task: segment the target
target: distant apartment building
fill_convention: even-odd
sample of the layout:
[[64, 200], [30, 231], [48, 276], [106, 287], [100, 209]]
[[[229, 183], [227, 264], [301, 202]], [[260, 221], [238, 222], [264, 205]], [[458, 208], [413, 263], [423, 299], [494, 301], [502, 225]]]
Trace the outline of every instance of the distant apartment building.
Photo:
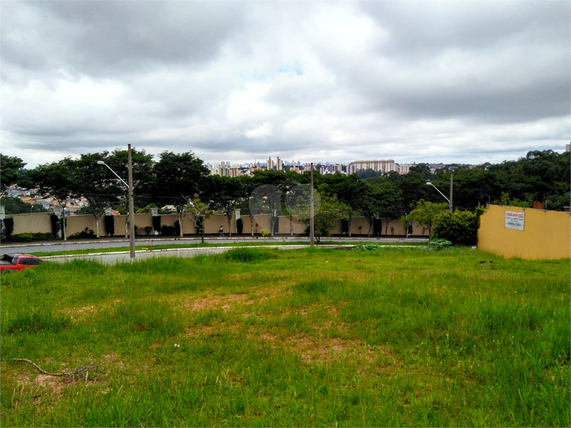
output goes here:
[[273, 170], [274, 168], [274, 163], [271, 158], [270, 156], [267, 162], [267, 170]]
[[566, 144], [566, 146], [565, 151], [567, 152], [571, 152], [571, 142], [570, 144]]
[[277, 160], [276, 169], [278, 171], [282, 171], [283, 169], [282, 161], [279, 156], [278, 158], [277, 156]]
[[337, 172], [342, 172], [343, 170], [343, 165], [339, 164], [329, 164], [325, 165], [321, 165], [320, 168], [320, 174], [325, 175], [330, 174], [334, 174]]
[[376, 172], [380, 172], [385, 174], [391, 171], [398, 171], [394, 160], [388, 159], [390, 160], [366, 160], [351, 162], [347, 167], [347, 174], [352, 174], [357, 172], [357, 171], [370, 169]]
[[414, 165], [408, 164], [398, 164], [398, 173], [401, 174], [408, 174], [410, 171], [410, 167]]

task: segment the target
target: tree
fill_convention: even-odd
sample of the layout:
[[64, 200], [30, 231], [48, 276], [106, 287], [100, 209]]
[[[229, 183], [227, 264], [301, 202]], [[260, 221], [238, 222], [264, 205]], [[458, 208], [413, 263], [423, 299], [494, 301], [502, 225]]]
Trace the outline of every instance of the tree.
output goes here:
[[[400, 205], [400, 191], [394, 184], [388, 181], [384, 181], [382, 182], [374, 182], [368, 185], [368, 191], [365, 198], [364, 203], [363, 213], [369, 224], [368, 236], [370, 236], [374, 224], [382, 221], [382, 218], [389, 218], [395, 216], [394, 212], [398, 212]], [[378, 234], [383, 233], [379, 229]]]
[[[188, 213], [196, 228], [200, 232], [201, 236], [201, 243], [204, 244], [204, 221], [210, 217], [212, 213], [210, 209], [210, 204], [202, 202], [196, 193], [193, 198], [189, 200], [187, 204], [184, 206], [184, 210]], [[181, 224], [181, 231], [182, 229], [182, 222]]]
[[[153, 162], [152, 155], [146, 154], [144, 150], [138, 151], [132, 147], [131, 152], [131, 157], [133, 181], [133, 188], [135, 206], [139, 205], [144, 205], [150, 202], [150, 195], [154, 181], [153, 170]], [[110, 168], [120, 177], [127, 181], [129, 172], [128, 157], [128, 150], [123, 150], [115, 149], [106, 161]], [[122, 181], [120, 187], [123, 191], [124, 204], [120, 205], [125, 209], [119, 211], [125, 214], [125, 238], [127, 238], [129, 233], [129, 190]], [[109, 169], [105, 168], [110, 177], [116, 178]]]
[[65, 210], [68, 198], [74, 186], [72, 174], [69, 168], [69, 160], [67, 159], [61, 161], [48, 164], [43, 164], [28, 172], [28, 176], [33, 185], [38, 187], [40, 192], [44, 195], [53, 197], [58, 203], [62, 210], [61, 227], [63, 238], [66, 241], [65, 222]]
[[416, 203], [416, 208], [407, 215], [401, 218], [401, 221], [407, 226], [409, 222], [414, 221], [427, 227], [429, 231], [429, 236], [432, 237], [432, 228], [437, 218], [443, 213], [448, 211], [449, 207], [447, 203], [434, 203], [421, 199]]
[[229, 236], [232, 236], [231, 221], [233, 214], [238, 207], [245, 196], [243, 187], [238, 179], [229, 177], [222, 177], [217, 175], [206, 177], [205, 183], [207, 183], [205, 192], [211, 203], [213, 208], [220, 211], [226, 215], [227, 219]]
[[17, 157], [13, 157], [4, 155], [0, 153], [0, 183], [2, 192], [8, 187], [13, 184], [17, 183], [19, 178], [21, 174], [21, 170], [26, 164], [21, 158]]
[[42, 205], [38, 204], [30, 204], [23, 202], [20, 198], [3, 196], [0, 199], [0, 205], [5, 206], [5, 214], [10, 215], [31, 213], [49, 212]]
[[97, 163], [98, 161], [102, 161], [108, 164], [109, 158], [109, 153], [105, 151], [100, 153], [94, 153], [82, 154], [79, 159], [74, 160], [67, 158], [63, 160], [64, 164], [70, 170], [71, 176], [72, 194], [76, 196], [83, 196], [88, 200], [92, 214], [95, 220], [97, 238], [100, 238], [100, 231], [99, 222], [103, 216], [106, 208], [120, 202], [120, 196], [125, 194], [124, 185], [104, 166]]
[[[345, 212], [347, 207], [334, 196], [322, 196], [320, 202], [318, 211], [314, 216], [314, 231], [317, 242], [320, 242], [322, 236], [331, 236], [331, 232], [337, 227]], [[310, 223], [310, 217], [306, 210], [302, 211], [303, 218], [299, 219], [308, 226]]]
[[473, 212], [456, 210], [453, 214], [446, 210], [436, 217], [433, 228], [433, 237], [437, 239], [445, 239], [451, 242], [455, 245], [462, 245], [467, 246], [476, 245], [478, 232], [480, 215], [484, 212], [481, 208]]
[[[155, 180], [153, 188], [154, 200], [161, 206], [169, 204], [175, 206], [179, 223], [182, 226], [185, 213], [185, 207], [192, 198], [193, 195], [201, 195], [204, 190], [203, 188], [205, 179], [209, 172], [207, 168], [203, 165], [203, 161], [195, 156], [192, 152], [188, 152], [180, 154], [176, 154], [172, 152], [166, 151], [160, 154], [160, 159], [154, 166], [153, 171], [155, 176]], [[182, 237], [183, 229], [181, 226], [179, 236]]]
[[347, 230], [348, 236], [351, 236], [351, 224], [354, 217], [360, 215], [363, 211], [365, 198], [368, 188], [365, 181], [361, 180], [357, 174], [346, 175], [338, 173], [330, 175], [317, 175], [317, 183], [321, 184], [320, 191], [331, 196], [335, 195], [339, 201], [344, 202], [344, 209], [343, 218], [347, 223]]

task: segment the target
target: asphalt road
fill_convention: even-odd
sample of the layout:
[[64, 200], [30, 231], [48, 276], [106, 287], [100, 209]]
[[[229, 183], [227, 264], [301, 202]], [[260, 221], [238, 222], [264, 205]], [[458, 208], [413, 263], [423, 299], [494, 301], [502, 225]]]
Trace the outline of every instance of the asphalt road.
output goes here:
[[[11, 243], [4, 243], [0, 244], [0, 253], [23, 253], [46, 252], [55, 252], [88, 249], [99, 249], [110, 248], [129, 247], [129, 239], [105, 238], [99, 240], [77, 241], [41, 241], [30, 243], [21, 244]], [[300, 237], [279, 236], [274, 238], [228, 237], [206, 237], [204, 242], [216, 244], [230, 244], [246, 242], [265, 243], [297, 242], [308, 242], [308, 236]], [[390, 242], [404, 244], [414, 242], [426, 242], [428, 238], [397, 238], [383, 237], [379, 238], [355, 237], [329, 237], [322, 240], [334, 243], [349, 242]], [[145, 239], [139, 238], [135, 240], [136, 246], [143, 246], [150, 247], [154, 245], [197, 244], [201, 242], [200, 238], [192, 237], [185, 237], [180, 239], [168, 238], [153, 238]]]

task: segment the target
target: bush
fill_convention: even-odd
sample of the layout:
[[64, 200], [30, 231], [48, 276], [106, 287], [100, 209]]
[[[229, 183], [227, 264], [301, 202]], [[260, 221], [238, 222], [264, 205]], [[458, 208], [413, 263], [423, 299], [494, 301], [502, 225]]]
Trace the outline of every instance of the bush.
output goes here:
[[449, 241], [445, 239], [432, 239], [426, 244], [426, 249], [436, 251], [449, 247], [453, 245], [452, 242]]
[[11, 239], [14, 228], [14, 219], [12, 218], [6, 218], [2, 220], [1, 221], [1, 236], [2, 240], [6, 240], [8, 241]]
[[159, 216], [153, 216], [152, 219], [152, 224], [155, 231], [161, 231], [161, 217]]
[[104, 218], [104, 223], [105, 231], [107, 236], [114, 236], [115, 233], [114, 228], [114, 216], [110, 215], [106, 215]]
[[163, 227], [162, 225], [161, 231], [162, 235], [170, 236], [175, 235], [176, 231], [176, 228], [173, 226], [168, 226], [164, 225]]
[[97, 237], [94, 231], [86, 228], [87, 230], [82, 231], [76, 233], [69, 236], [68, 239], [97, 239]]
[[265, 229], [261, 229], [261, 233], [262, 237], [268, 237], [270, 236], [270, 232], [269, 234]]
[[479, 219], [483, 210], [479, 209], [474, 213], [467, 211], [461, 211], [457, 210], [452, 214], [448, 212], [444, 212], [436, 218], [433, 228], [433, 238], [438, 239], [444, 239], [449, 241], [455, 245], [460, 245], [469, 246], [476, 245], [477, 241], [477, 234], [479, 226]]
[[39, 240], [48, 240], [53, 238], [53, 235], [50, 233], [35, 232], [37, 233], [24, 233], [20, 234], [12, 235], [11, 240], [13, 242], [29, 242]]

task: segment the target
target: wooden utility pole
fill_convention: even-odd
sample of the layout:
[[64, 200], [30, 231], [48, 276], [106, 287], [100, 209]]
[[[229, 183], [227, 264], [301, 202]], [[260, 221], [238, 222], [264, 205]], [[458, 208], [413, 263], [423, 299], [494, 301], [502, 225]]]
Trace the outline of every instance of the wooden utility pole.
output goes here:
[[453, 173], [451, 170], [450, 177], [450, 193], [449, 208], [451, 213], [453, 213]]
[[314, 182], [313, 163], [310, 164], [311, 169], [310, 174], [310, 246], [314, 247]]
[[133, 261], [135, 257], [135, 234], [134, 211], [134, 196], [133, 179], [132, 164], [131, 143], [128, 146], [128, 180], [129, 210], [129, 222], [130, 244], [130, 260]]

